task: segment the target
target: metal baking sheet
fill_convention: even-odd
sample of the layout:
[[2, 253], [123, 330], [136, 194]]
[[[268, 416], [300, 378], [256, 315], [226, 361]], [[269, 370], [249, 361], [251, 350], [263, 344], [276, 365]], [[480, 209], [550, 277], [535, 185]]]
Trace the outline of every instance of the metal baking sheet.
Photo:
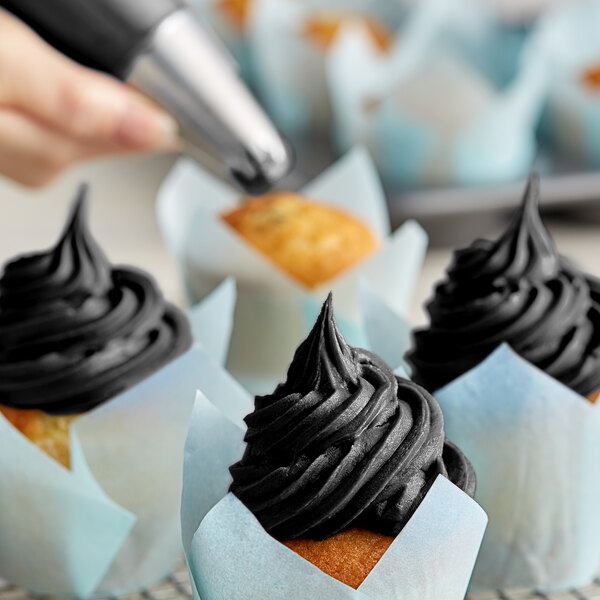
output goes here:
[[[396, 227], [409, 218], [416, 219], [427, 231], [432, 245], [453, 247], [470, 243], [474, 239], [501, 227], [507, 216], [519, 205], [524, 189], [524, 180], [508, 184], [458, 188], [419, 190], [388, 194], [389, 205], [392, 224]], [[600, 171], [581, 172], [541, 175], [541, 209], [545, 216], [558, 217], [562, 220], [584, 219], [588, 222], [597, 222], [600, 226]]]
[[[496, 228], [519, 203], [524, 189], [524, 181], [514, 181], [509, 183], [482, 185], [469, 187], [447, 186], [399, 190], [386, 189], [392, 224], [395, 228], [409, 218], [418, 220], [428, 232], [431, 244], [435, 246], [453, 246], [466, 243]], [[576, 218], [579, 212], [585, 214], [585, 218], [600, 221], [600, 169], [594, 169], [556, 157], [542, 146], [530, 170], [540, 172], [542, 179], [542, 210], [547, 213], [560, 213], [562, 218]], [[281, 189], [299, 189], [336, 160], [336, 153], [327, 139], [314, 139], [304, 148], [298, 148], [296, 169], [277, 187]]]
[[[519, 204], [523, 191], [523, 181], [514, 183], [466, 188], [453, 188], [409, 191], [390, 195], [390, 209], [395, 220], [402, 220], [408, 218], [429, 218], [433, 217], [444, 218], [450, 216], [466, 216], [484, 212], [491, 212], [512, 210]], [[555, 209], [571, 209], [575, 207], [600, 207], [600, 170], [566, 174], [549, 174], [542, 177], [541, 183], [543, 207]]]

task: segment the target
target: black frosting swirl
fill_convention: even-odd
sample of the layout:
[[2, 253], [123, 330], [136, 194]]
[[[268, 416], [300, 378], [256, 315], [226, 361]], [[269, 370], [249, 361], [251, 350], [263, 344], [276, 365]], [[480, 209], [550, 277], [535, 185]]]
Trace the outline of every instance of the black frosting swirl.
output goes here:
[[299, 347], [289, 368], [286, 382], [279, 385], [273, 394], [255, 397], [255, 411], [247, 417], [246, 449], [243, 459], [230, 468], [233, 479], [231, 490], [255, 515], [266, 530], [278, 539], [308, 538], [324, 539], [350, 527], [357, 526], [395, 536], [414, 512], [438, 474], [443, 474], [472, 497], [475, 490], [475, 475], [469, 462], [457, 448], [445, 440], [443, 417], [437, 401], [425, 390], [411, 381], [398, 377], [374, 354], [347, 344], [335, 324], [330, 294], [308, 338]]
[[91, 235], [87, 225], [87, 188], [82, 187], [63, 235], [54, 248], [45, 252], [21, 256], [6, 264], [0, 282], [0, 404], [21, 409], [39, 409], [50, 414], [74, 414], [89, 410], [139, 382], [182, 353], [191, 345], [190, 327], [184, 314], [166, 302], [153, 279], [143, 271], [128, 267], [113, 268]]
[[414, 332], [414, 347], [406, 356], [413, 369], [413, 379], [431, 390], [437, 390], [478, 364], [502, 343], [507, 343], [524, 358], [582, 395], [589, 395], [600, 387], [600, 286], [597, 280], [583, 274], [564, 257], [560, 256], [539, 214], [539, 178], [534, 174], [530, 179], [521, 205], [504, 233], [497, 241], [477, 240], [469, 247], [456, 251], [446, 279], [436, 286], [433, 298], [426, 305], [430, 318], [430, 327]]

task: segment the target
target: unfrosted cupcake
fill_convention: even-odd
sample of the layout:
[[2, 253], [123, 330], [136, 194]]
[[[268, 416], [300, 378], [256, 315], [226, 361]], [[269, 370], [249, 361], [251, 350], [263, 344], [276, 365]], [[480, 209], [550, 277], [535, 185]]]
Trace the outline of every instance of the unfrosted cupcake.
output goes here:
[[375, 354], [348, 345], [336, 327], [330, 294], [308, 338], [298, 347], [288, 371], [287, 380], [270, 395], [256, 397], [254, 412], [247, 416], [246, 450], [241, 460], [231, 467], [231, 490], [254, 514], [266, 531], [331, 576], [355, 588], [359, 586], [412, 516], [440, 473], [472, 497], [475, 491], [475, 474], [469, 462], [459, 449], [445, 439], [442, 412], [435, 398], [419, 385], [395, 375]]
[[539, 215], [539, 178], [533, 174], [528, 184], [522, 203], [503, 235], [497, 241], [477, 240], [467, 248], [456, 251], [445, 280], [436, 286], [433, 297], [426, 305], [431, 320], [429, 326], [414, 333], [414, 348], [407, 355], [415, 381], [431, 390], [437, 390], [479, 364], [501, 344], [506, 343], [525, 359], [583, 396], [593, 397], [600, 388], [600, 286], [598, 280], [581, 272], [567, 259], [559, 254]]
[[87, 224], [87, 190], [82, 187], [64, 232], [55, 246], [48, 251], [20, 256], [6, 264], [0, 282], [0, 410], [9, 421], [35, 444], [65, 466], [69, 466], [69, 426], [74, 419], [137, 384], [186, 351], [192, 343], [189, 324], [184, 314], [165, 300], [152, 277], [143, 271], [132, 267], [113, 266], [92, 237]]
[[331, 11], [321, 10], [307, 16], [303, 26], [303, 33], [305, 37], [323, 51], [327, 52], [336, 41], [344, 27], [355, 26], [364, 28], [367, 38], [377, 52], [382, 53], [388, 53], [393, 45], [395, 33], [379, 20], [370, 15], [357, 12]]
[[[357, 11], [341, 11], [321, 9], [316, 8], [302, 23], [302, 31], [306, 38], [322, 50], [326, 52], [335, 41], [344, 26], [353, 25], [364, 26], [373, 45], [379, 52], [387, 52], [390, 48], [395, 34], [381, 21], [367, 14], [363, 14]], [[238, 32], [244, 33], [247, 27], [251, 16], [253, 5], [253, 0], [218, 0], [215, 4], [216, 8]]]
[[313, 288], [335, 277], [370, 255], [377, 249], [379, 242], [369, 228], [353, 216], [340, 210], [290, 192], [277, 192], [254, 199], [248, 199], [239, 207], [223, 215], [223, 219], [245, 239], [285, 272], [307, 288]]

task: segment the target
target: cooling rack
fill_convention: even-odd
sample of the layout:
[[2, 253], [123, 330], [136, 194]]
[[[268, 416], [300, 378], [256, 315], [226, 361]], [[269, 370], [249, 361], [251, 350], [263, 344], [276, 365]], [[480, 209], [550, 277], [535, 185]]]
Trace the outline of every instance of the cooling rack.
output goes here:
[[501, 591], [502, 590], [472, 593], [468, 594], [466, 600], [600, 600], [600, 579], [598, 579], [590, 585], [579, 589], [574, 589], [562, 592], [548, 593], [519, 589], [521, 590]]
[[[600, 600], [600, 578], [592, 584], [583, 588], [570, 590], [565, 592], [544, 594], [540, 592], [525, 590], [501, 591], [491, 591], [472, 593], [468, 594], [466, 600]], [[121, 597], [119, 600], [189, 600], [193, 598], [186, 568], [182, 565], [171, 575], [154, 586], [136, 593]], [[32, 595], [25, 591], [0, 580], [0, 600], [40, 600], [40, 596]], [[115, 596], [98, 600], [116, 600]], [[44, 600], [49, 600], [49, 596], [44, 596]]]

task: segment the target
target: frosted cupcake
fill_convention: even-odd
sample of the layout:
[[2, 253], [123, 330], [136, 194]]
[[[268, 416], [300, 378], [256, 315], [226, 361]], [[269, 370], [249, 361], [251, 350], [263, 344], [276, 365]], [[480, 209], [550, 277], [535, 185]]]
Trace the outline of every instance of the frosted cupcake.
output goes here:
[[539, 179], [533, 175], [525, 192], [522, 203], [504, 234], [497, 241], [477, 240], [469, 247], [456, 251], [445, 280], [436, 286], [433, 298], [427, 304], [430, 321], [428, 328], [417, 330], [414, 335], [414, 347], [406, 358], [412, 366], [414, 379], [429, 389], [437, 390], [480, 363], [502, 343], [507, 343], [525, 359], [583, 396], [592, 396], [600, 387], [600, 324], [599, 283], [594, 277], [584, 274], [558, 252], [539, 215]]
[[[46, 251], [22, 256], [7, 263], [0, 279], [0, 532], [0, 578], [37, 594], [84, 598], [94, 595], [116, 596], [146, 587], [168, 574], [180, 558], [179, 510], [183, 447], [195, 390], [205, 382], [201, 360], [220, 360], [227, 345], [233, 308], [234, 289], [230, 281], [187, 315], [167, 302], [149, 274], [129, 266], [112, 266], [88, 230], [85, 188], [75, 203], [65, 230], [55, 246]], [[198, 344], [192, 345], [191, 326]]]
[[417, 508], [438, 475], [443, 475], [472, 497], [475, 491], [475, 474], [464, 454], [445, 439], [442, 413], [436, 399], [417, 384], [397, 376], [374, 354], [348, 345], [336, 327], [330, 294], [308, 338], [298, 347], [288, 371], [287, 380], [270, 395], [256, 397], [254, 412], [247, 417], [246, 449], [243, 458], [230, 468], [233, 479], [231, 490], [254, 514], [267, 532], [332, 576], [355, 588], [359, 586]]
[[151, 275], [132, 267], [113, 267], [90, 234], [87, 222], [86, 193], [83, 189], [74, 205], [64, 232], [55, 246], [48, 251], [22, 256], [6, 263], [0, 282], [0, 410], [9, 421], [37, 445], [65, 466], [69, 465], [69, 425], [77, 417], [135, 385], [189, 349], [192, 343], [189, 325], [184, 313], [165, 301]]
[[[182, 512], [183, 535], [191, 572], [201, 598], [212, 600], [220, 597], [257, 598], [283, 598], [301, 589], [300, 597], [353, 598], [356, 588], [368, 598], [400, 599], [408, 590], [420, 592], [419, 598], [434, 598], [444, 591], [448, 600], [462, 600], [486, 519], [471, 498], [475, 491], [475, 472], [464, 454], [445, 438], [443, 416], [435, 398], [415, 383], [395, 375], [377, 355], [349, 345], [336, 327], [330, 294], [311, 331], [295, 352], [286, 379], [272, 394], [256, 397], [253, 411], [245, 419], [247, 426], [243, 456], [229, 468], [232, 478], [230, 493], [207, 514], [207, 497], [215, 496], [230, 480], [220, 467], [241, 443], [241, 431], [200, 397], [196, 404], [187, 443]], [[198, 450], [209, 443], [218, 454], [209, 465]], [[254, 556], [268, 556], [273, 569], [254, 565]], [[436, 561], [436, 576], [422, 580], [430, 560]], [[222, 431], [204, 439], [203, 428]], [[439, 528], [439, 519], [448, 519], [448, 527]]]
[[595, 578], [600, 560], [600, 513], [592, 500], [600, 493], [600, 414], [593, 402], [600, 387], [600, 310], [597, 279], [583, 273], [558, 252], [539, 215], [539, 178], [531, 177], [521, 205], [503, 235], [495, 241], [479, 240], [455, 253], [445, 279], [436, 288], [427, 306], [431, 324], [414, 333], [414, 346], [407, 356], [417, 382], [435, 391], [444, 412], [448, 436], [468, 453], [478, 474], [477, 500], [489, 515], [489, 524], [472, 578], [472, 587], [498, 589], [522, 587], [547, 591], [570, 589], [588, 584]]

